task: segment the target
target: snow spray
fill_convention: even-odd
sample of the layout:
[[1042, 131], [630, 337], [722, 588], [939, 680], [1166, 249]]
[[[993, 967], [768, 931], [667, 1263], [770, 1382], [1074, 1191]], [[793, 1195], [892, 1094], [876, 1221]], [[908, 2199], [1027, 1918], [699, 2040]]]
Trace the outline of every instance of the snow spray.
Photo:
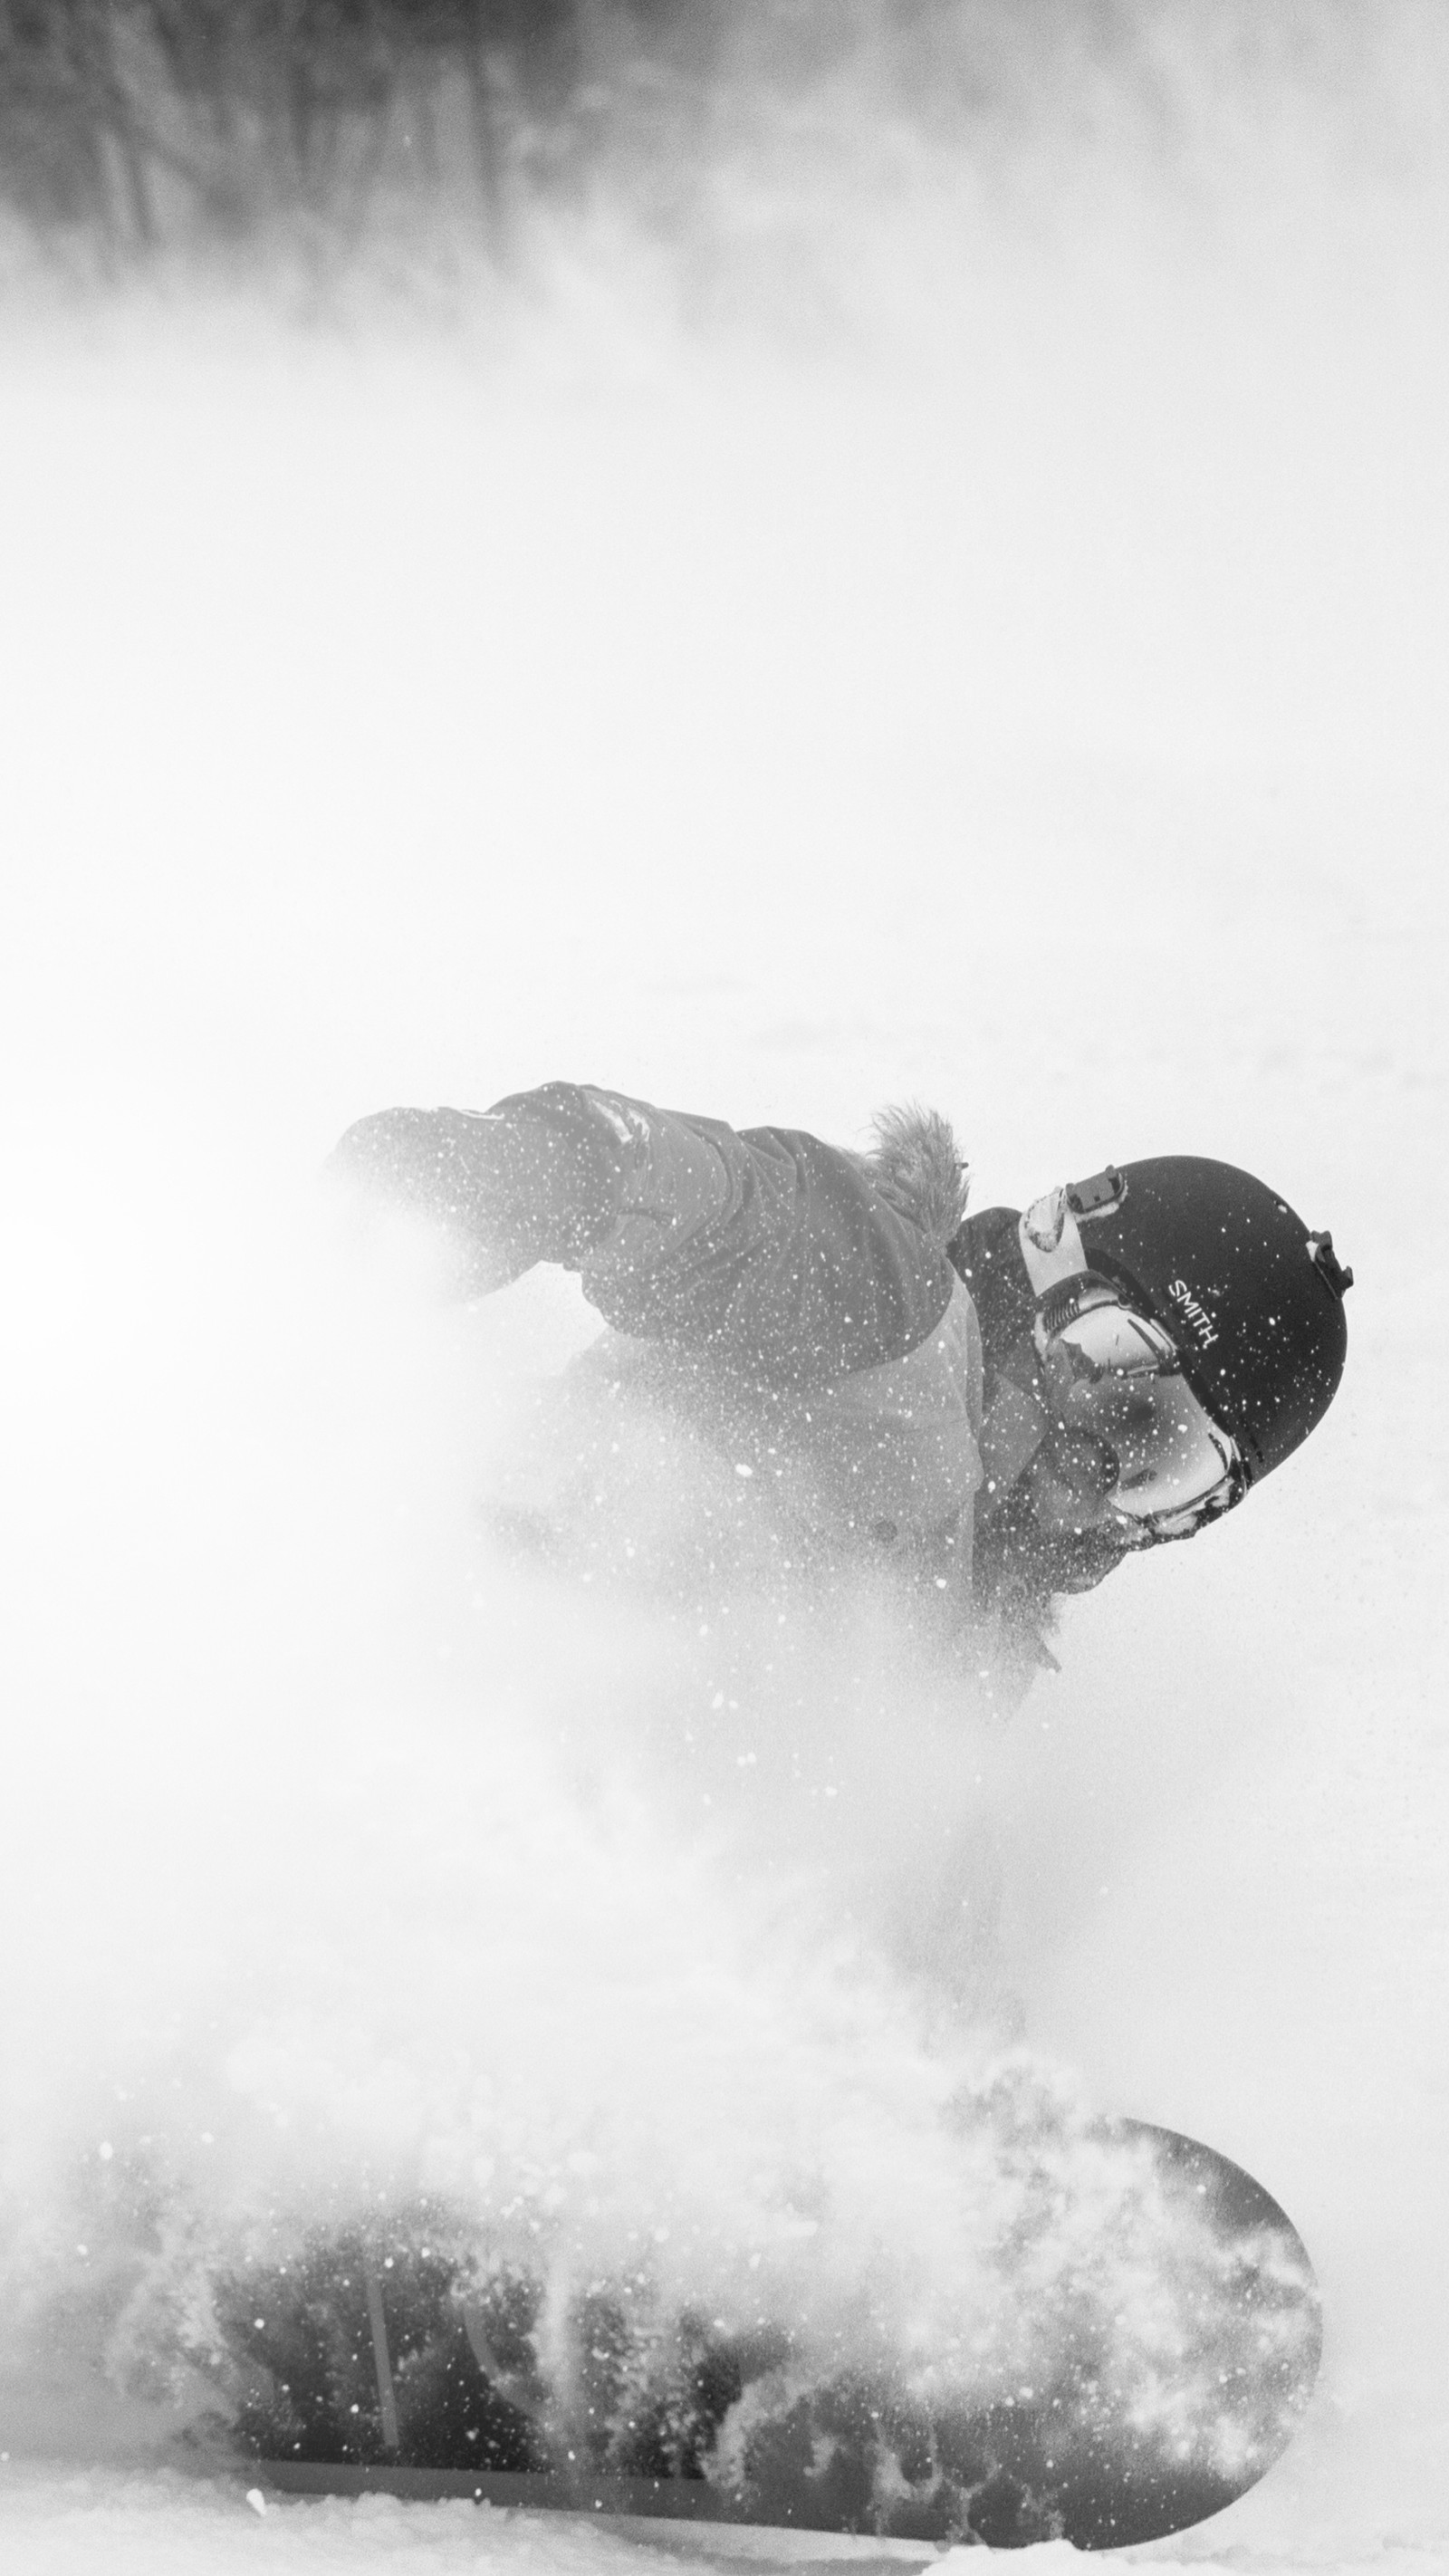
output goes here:
[[[1222, 2270], [1208, 2231], [1185, 2242], [1142, 2153], [1097, 2132], [1066, 2081], [1020, 2046], [990, 1938], [989, 1702], [931, 1661], [878, 1591], [823, 1598], [776, 1553], [769, 1585], [747, 1578], [729, 1465], [661, 1425], [558, 1401], [579, 1311], [556, 1280], [462, 1311], [443, 1302], [427, 1242], [402, 1226], [363, 1262], [310, 1211], [216, 1208], [205, 1240], [135, 1155], [105, 1217], [129, 1294], [78, 1333], [61, 1206], [27, 1328], [38, 1360], [17, 1545], [32, 1573], [21, 1650], [29, 1713], [10, 1784], [31, 1828], [5, 1886], [7, 1951], [27, 1966], [7, 1992], [6, 2365], [45, 2382], [51, 2434], [100, 2362], [136, 2441], [191, 2427], [223, 2442], [260, 2407], [281, 2442], [291, 2382], [262, 2367], [268, 2317], [327, 2279], [373, 2301], [430, 2279], [545, 2449], [574, 2437], [627, 2462], [699, 2379], [699, 2338], [732, 2357], [741, 2402], [716, 2410], [723, 2470], [757, 2425], [827, 2379], [919, 2407], [951, 2393], [1008, 2405], [1052, 2372], [1065, 2311], [1088, 2313], [1118, 2386], [1137, 2372], [1149, 2416], [1163, 2355]], [[556, 1546], [523, 1489], [552, 1459], [593, 1542]]]

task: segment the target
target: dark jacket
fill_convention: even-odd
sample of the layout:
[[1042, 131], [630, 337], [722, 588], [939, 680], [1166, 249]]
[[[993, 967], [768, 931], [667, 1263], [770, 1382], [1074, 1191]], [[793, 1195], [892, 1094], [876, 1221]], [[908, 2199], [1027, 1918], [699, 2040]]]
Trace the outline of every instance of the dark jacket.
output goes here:
[[351, 1130], [340, 1156], [448, 1222], [471, 1254], [477, 1285], [496, 1284], [541, 1258], [562, 1261], [612, 1330], [590, 1362], [702, 1427], [730, 1450], [735, 1473], [763, 1481], [785, 1523], [813, 1540], [911, 1560], [935, 1587], [948, 1589], [962, 1622], [992, 1626], [1001, 1652], [1036, 1660], [1052, 1591], [1098, 1580], [1116, 1551], [1041, 1548], [1008, 1494], [990, 1492], [982, 1459], [997, 1360], [1031, 1314], [1010, 1211], [965, 1219], [967, 1170], [946, 1120], [915, 1108], [884, 1113], [868, 1153], [837, 1149], [802, 1131], [770, 1127], [742, 1131], [593, 1086], [556, 1083], [504, 1100], [488, 1113], [393, 1111]]
[[588, 1088], [581, 1097], [614, 1128], [621, 1162], [612, 1222], [577, 1260], [584, 1293], [622, 1338], [664, 1347], [672, 1357], [669, 1392], [698, 1418], [719, 1418], [755, 1473], [764, 1459], [783, 1508], [814, 1533], [880, 1548], [951, 1550], [960, 1583], [968, 1585], [972, 1504], [980, 1481], [982, 1362], [975, 1312], [946, 1252], [964, 1201], [964, 1169], [945, 1121], [914, 1113], [882, 1121], [872, 1154], [846, 1153], [800, 1131], [769, 1128], [744, 1131]]

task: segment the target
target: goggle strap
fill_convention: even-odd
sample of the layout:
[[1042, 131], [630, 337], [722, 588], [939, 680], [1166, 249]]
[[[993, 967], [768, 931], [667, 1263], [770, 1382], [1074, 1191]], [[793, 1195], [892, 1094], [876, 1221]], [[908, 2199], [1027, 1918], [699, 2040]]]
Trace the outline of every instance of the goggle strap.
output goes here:
[[1089, 1269], [1089, 1262], [1065, 1186], [1060, 1186], [1033, 1203], [1019, 1219], [1018, 1235], [1023, 1261], [1038, 1300], [1052, 1287]]

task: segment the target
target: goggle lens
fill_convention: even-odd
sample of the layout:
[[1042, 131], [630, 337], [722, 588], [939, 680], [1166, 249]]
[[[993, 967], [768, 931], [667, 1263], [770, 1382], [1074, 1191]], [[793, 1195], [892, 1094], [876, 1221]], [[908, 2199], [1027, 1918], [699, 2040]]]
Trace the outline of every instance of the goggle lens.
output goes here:
[[1235, 1445], [1208, 1415], [1180, 1370], [1177, 1347], [1159, 1323], [1124, 1304], [1108, 1281], [1082, 1273], [1044, 1296], [1034, 1334], [1046, 1373], [1063, 1408], [1063, 1427], [1087, 1433], [1111, 1453], [1118, 1471], [1110, 1496], [1112, 1510], [1157, 1536], [1185, 1535], [1213, 1511], [1226, 1509], [1243, 1490], [1242, 1466]]
[[1179, 1363], [1175, 1345], [1161, 1327], [1119, 1303], [1093, 1303], [1069, 1320], [1050, 1338], [1052, 1343], [1078, 1364], [1078, 1373], [1092, 1378], [1154, 1376], [1177, 1371]]
[[1117, 1459], [1118, 1475], [1111, 1496], [1112, 1508], [1136, 1520], [1152, 1520], [1193, 1510], [1234, 1479], [1237, 1471], [1233, 1444], [1212, 1422], [1180, 1373], [1132, 1383], [1104, 1383], [1083, 1392], [1079, 1407]]

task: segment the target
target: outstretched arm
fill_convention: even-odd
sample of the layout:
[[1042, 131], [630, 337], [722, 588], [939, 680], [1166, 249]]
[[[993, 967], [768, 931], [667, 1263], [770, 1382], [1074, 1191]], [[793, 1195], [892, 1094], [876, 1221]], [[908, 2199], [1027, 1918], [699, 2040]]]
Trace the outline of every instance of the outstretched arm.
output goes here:
[[333, 1160], [339, 1167], [445, 1223], [467, 1246], [472, 1285], [496, 1287], [542, 1259], [577, 1268], [591, 1302], [621, 1330], [715, 1350], [733, 1363], [808, 1386], [905, 1356], [935, 1328], [950, 1298], [953, 1275], [942, 1248], [864, 1159], [798, 1131], [769, 1128], [744, 1131], [586, 1086], [555, 1083], [504, 1100], [487, 1113], [398, 1109], [364, 1120], [346, 1134]]
[[330, 1160], [331, 1171], [400, 1206], [412, 1207], [445, 1228], [467, 1254], [469, 1285], [475, 1289], [499, 1288], [541, 1260], [575, 1265], [616, 1224], [622, 1172], [617, 1140], [579, 1087], [557, 1082], [504, 1100], [486, 1112], [398, 1107], [367, 1116], [346, 1131]]

